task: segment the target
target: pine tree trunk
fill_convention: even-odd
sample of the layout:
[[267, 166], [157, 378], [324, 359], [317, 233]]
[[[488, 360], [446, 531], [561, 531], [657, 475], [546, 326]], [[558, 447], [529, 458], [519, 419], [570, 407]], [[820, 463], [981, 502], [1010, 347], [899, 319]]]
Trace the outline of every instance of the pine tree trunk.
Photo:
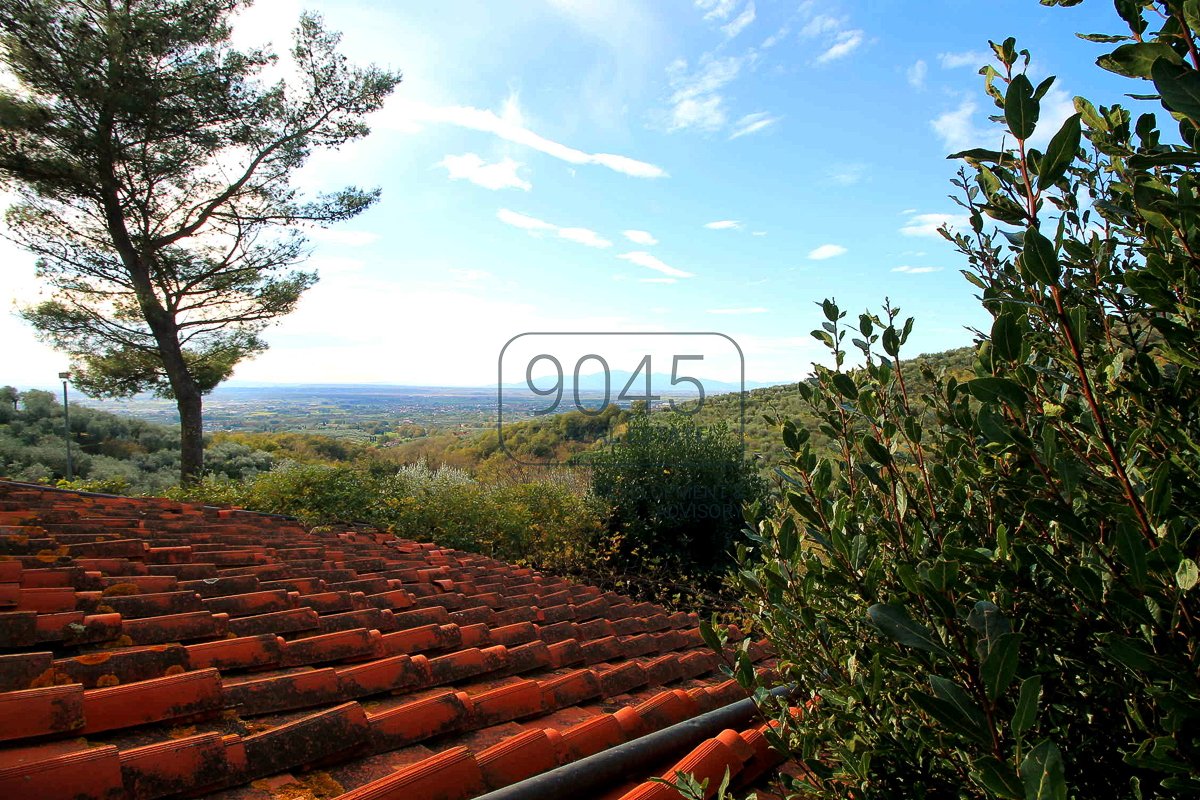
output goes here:
[[193, 386], [192, 390], [181, 393], [177, 391], [177, 406], [180, 418], [181, 484], [188, 485], [197, 482], [200, 478], [203, 467], [202, 395]]

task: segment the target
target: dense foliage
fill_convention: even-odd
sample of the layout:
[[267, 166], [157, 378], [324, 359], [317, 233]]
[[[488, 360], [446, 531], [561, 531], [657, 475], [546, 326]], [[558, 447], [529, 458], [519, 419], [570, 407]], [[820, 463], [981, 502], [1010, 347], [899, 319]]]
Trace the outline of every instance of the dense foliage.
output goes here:
[[[157, 493], [178, 482], [180, 460], [175, 429], [70, 403], [69, 413], [75, 486], [95, 491]], [[0, 476], [35, 482], [62, 480], [66, 475], [66, 444], [64, 436], [64, 412], [60, 399], [46, 391], [32, 390], [20, 393], [8, 386], [0, 391]], [[212, 475], [234, 480], [251, 477], [272, 468], [277, 461], [274, 455], [239, 441], [209, 441], [206, 450], [207, 467]]]
[[676, 593], [686, 586], [715, 590], [730, 567], [734, 544], [744, 524], [743, 505], [762, 499], [766, 486], [753, 465], [745, 459], [740, 442], [722, 427], [702, 428], [681, 414], [640, 414], [631, 419], [623, 435], [609, 449], [591, 455], [591, 490], [606, 515], [605, 534], [599, 539], [596, 558], [606, 570]]
[[[1200, 3], [1116, 1], [1130, 35], [1086, 37], [1119, 46], [1098, 61], [1105, 69], [1146, 81], [1134, 91], [1156, 94], [1184, 144], [1173, 145], [1155, 116], [1075, 100], [1076, 111], [1040, 150], [1030, 145], [1050, 78], [1035, 87], [1024, 73], [1030, 57], [1011, 40], [992, 45], [1000, 66], [983, 71], [1005, 132], [1006, 150], [969, 150], [957, 184], [972, 230], [945, 234], [970, 265], [966, 273], [995, 322], [977, 347], [972, 378], [927, 374], [932, 390], [914, 397], [912, 365], [899, 358], [912, 324], [893, 309], [852, 319], [831, 300], [822, 305], [826, 320], [815, 334], [837, 357], [799, 394], [837, 443], [835, 456], [820, 457], [806, 428], [781, 420], [789, 458], [787, 509], [760, 512], [741, 555], [756, 615], [784, 656], [784, 669], [813, 705], [782, 737], [812, 772], [803, 793], [821, 797], [1182, 798], [1200, 795], [1200, 655], [1197, 640], [1200, 522], [1200, 237], [1195, 169], [1200, 126]], [[861, 349], [868, 367], [851, 373], [843, 368], [847, 348]]]
[[260, 511], [295, 516], [310, 524], [361, 522], [389, 530], [398, 536], [481, 553], [516, 562], [565, 571], [577, 568], [598, 529], [597, 516], [584, 497], [565, 482], [550, 480], [502, 485], [477, 481], [461, 470], [445, 467], [435, 470], [422, 463], [395, 468], [290, 464], [247, 481], [237, 482], [209, 478], [193, 486], [173, 489], [169, 494], [176, 499], [237, 506]]

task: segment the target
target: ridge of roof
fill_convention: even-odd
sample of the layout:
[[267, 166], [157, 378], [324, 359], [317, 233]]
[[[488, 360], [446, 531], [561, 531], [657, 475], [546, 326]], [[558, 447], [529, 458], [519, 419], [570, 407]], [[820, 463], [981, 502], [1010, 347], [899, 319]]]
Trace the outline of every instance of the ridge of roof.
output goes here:
[[[147, 800], [170, 797], [269, 798], [447, 798], [466, 800], [743, 698], [744, 691], [720, 671], [722, 660], [702, 643], [695, 616], [493, 559], [360, 526], [307, 529], [294, 519], [158, 499], [96, 495], [0, 481], [0, 796]], [[759, 740], [736, 732], [708, 749], [750, 774]], [[753, 660], [771, 665], [768, 646], [751, 643]]]

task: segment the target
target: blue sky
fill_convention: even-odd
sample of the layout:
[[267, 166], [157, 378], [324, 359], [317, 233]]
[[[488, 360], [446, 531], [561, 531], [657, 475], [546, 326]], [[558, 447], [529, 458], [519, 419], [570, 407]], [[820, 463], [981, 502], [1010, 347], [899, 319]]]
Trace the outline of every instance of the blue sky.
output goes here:
[[[249, 382], [364, 382], [484, 386], [497, 380], [496, 356], [509, 339], [525, 331], [720, 331], [739, 342], [751, 381], [782, 382], [800, 378], [820, 352], [808, 333], [823, 319], [814, 303], [831, 295], [854, 313], [889, 298], [917, 320], [910, 353], [962, 346], [985, 320], [959, 270], [963, 262], [934, 230], [942, 220], [955, 220], [948, 152], [994, 142], [978, 68], [988, 60], [987, 40], [1012, 35], [1034, 54], [1033, 76], [1060, 76], [1042, 108], [1046, 139], [1070, 112], [1074, 94], [1110, 105], [1135, 88], [1093, 66], [1104, 46], [1077, 40], [1073, 32], [1119, 32], [1110, 3], [1091, 2], [1072, 9], [1045, 8], [1033, 0], [694, 0], [359, 1], [261, 0], [236, 23], [239, 42], [272, 42], [282, 51], [302, 9], [321, 11], [352, 59], [401, 69], [405, 78], [362, 142], [312, 159], [299, 181], [307, 189], [332, 189], [347, 183], [383, 187], [383, 200], [355, 221], [315, 234], [311, 264], [322, 276], [295, 313], [268, 332], [271, 351], [239, 367], [234, 379]], [[47, 385], [67, 359], [37, 343], [26, 325], [7, 313], [0, 321], [5, 350], [0, 382]], [[36, 297], [31, 258], [7, 248], [0, 299], [5, 306]], [[599, 343], [614, 369], [633, 370], [644, 343]]]

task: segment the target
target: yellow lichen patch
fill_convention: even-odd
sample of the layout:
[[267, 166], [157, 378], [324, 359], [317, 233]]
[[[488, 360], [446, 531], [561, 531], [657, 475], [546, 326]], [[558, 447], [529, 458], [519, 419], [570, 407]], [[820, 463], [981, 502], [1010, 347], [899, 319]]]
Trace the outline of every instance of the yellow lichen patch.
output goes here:
[[269, 723], [256, 720], [245, 720], [244, 725], [248, 733], [259, 733], [270, 729], [274, 726]]
[[181, 665], [176, 664], [169, 667], [164, 671], [164, 675], [167, 676], [176, 675], [184, 673], [187, 670]]
[[65, 685], [77, 682], [65, 673], [53, 667], [45, 671], [31, 682], [30, 688], [42, 688], [60, 685]]
[[120, 684], [120, 680], [116, 675], [108, 674], [100, 677], [96, 682], [96, 687], [100, 688], [116, 686]]
[[95, 613], [115, 613], [113, 608], [107, 605], [102, 604], [95, 607]]
[[141, 593], [140, 589], [136, 584], [130, 583], [118, 583], [105, 588], [101, 593], [103, 597], [119, 596], [136, 595]]
[[325, 771], [317, 771], [308, 774], [301, 779], [303, 784], [310, 789], [318, 800], [337, 797], [345, 792], [344, 788]]
[[105, 653], [101, 652], [77, 656], [76, 659], [79, 663], [87, 665], [94, 665], [103, 663], [107, 661], [111, 658], [111, 653]]
[[313, 772], [299, 779], [291, 778], [295, 782], [290, 782], [280, 785], [280, 778], [266, 779], [252, 782], [251, 786], [261, 791], [269, 792], [272, 800], [329, 800], [344, 793], [344, 789], [327, 772]]
[[24, 534], [10, 534], [5, 537], [6, 541], [11, 544], [18, 545], [28, 544], [29, 536]]
[[169, 738], [174, 739], [181, 739], [193, 736], [196, 734], [197, 729], [195, 725], [189, 725], [187, 726], [179, 726], [171, 728], [168, 733]]

